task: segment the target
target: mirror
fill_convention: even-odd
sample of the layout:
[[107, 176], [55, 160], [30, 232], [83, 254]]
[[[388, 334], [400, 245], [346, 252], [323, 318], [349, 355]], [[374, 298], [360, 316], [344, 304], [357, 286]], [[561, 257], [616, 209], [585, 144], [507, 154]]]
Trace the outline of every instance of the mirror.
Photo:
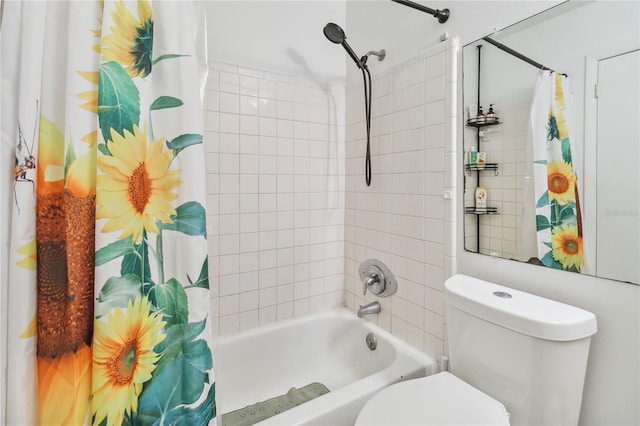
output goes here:
[[[465, 249], [469, 251], [632, 283], [640, 284], [640, 131], [638, 124], [640, 98], [640, 3], [624, 1], [575, 1], [571, 0], [463, 47], [464, 160]], [[545, 90], [535, 91], [542, 66], [568, 77], [563, 78], [547, 72], [550, 83], [564, 88], [565, 119], [557, 122], [554, 113], [540, 115], [539, 95]], [[544, 157], [557, 148], [545, 148], [557, 143], [558, 164], [567, 163], [553, 172], [556, 161]], [[575, 190], [565, 192], [549, 187], [562, 181]], [[545, 240], [538, 238], [555, 226], [566, 234], [557, 233]], [[544, 166], [544, 191], [540, 193], [538, 168]], [[569, 192], [576, 197], [566, 198]]]

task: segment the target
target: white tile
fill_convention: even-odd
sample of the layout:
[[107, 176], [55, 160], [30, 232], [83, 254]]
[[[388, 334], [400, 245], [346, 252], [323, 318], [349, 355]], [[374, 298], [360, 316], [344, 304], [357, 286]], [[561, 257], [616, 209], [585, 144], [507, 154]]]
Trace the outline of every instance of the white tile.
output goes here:
[[254, 96], [259, 96], [259, 78], [247, 75], [240, 75], [239, 83], [240, 87], [240, 94]]
[[248, 253], [241, 253], [239, 256], [240, 273], [244, 273], [254, 271], [259, 271], [259, 252], [250, 252]]
[[239, 135], [234, 133], [221, 133], [219, 140], [219, 153], [232, 153], [236, 154], [239, 153]]
[[276, 306], [270, 306], [266, 307], [261, 307], [259, 310], [259, 321], [261, 326], [264, 325], [268, 324], [275, 321], [276, 319]]
[[239, 114], [239, 98], [238, 94], [222, 92], [219, 95], [219, 111], [226, 113], [232, 113]]
[[219, 88], [220, 92], [236, 93], [236, 94], [240, 93], [240, 83], [239, 76], [236, 74], [221, 71], [219, 74]]
[[238, 333], [239, 329], [239, 314], [233, 314], [231, 315], [225, 315], [219, 317], [219, 325], [220, 335], [224, 336], [228, 335], [232, 335]]
[[291, 84], [283, 82], [278, 82], [277, 85], [277, 99], [280, 101], [292, 101], [293, 99], [293, 88]]
[[278, 100], [276, 108], [277, 115], [276, 115], [278, 119], [293, 120], [294, 115], [293, 112], [293, 103], [285, 101]]
[[240, 95], [239, 107], [240, 113], [246, 115], [259, 116], [259, 111], [260, 105], [258, 97], [245, 95]]
[[264, 288], [259, 290], [259, 304], [260, 308], [276, 305], [277, 301], [277, 291], [276, 287], [270, 287], [268, 288]]
[[[240, 155], [240, 173], [245, 174], [255, 174], [259, 172], [259, 155]], [[247, 145], [247, 149], [258, 149], [254, 147], [250, 148]], [[241, 139], [241, 150], [243, 146], [242, 138]]]
[[259, 250], [259, 236], [258, 231], [257, 218], [250, 222], [250, 226], [257, 230], [252, 232], [243, 230], [241, 225], [241, 232], [242, 232], [239, 236], [239, 249], [241, 253], [252, 252]]
[[425, 61], [421, 60], [409, 66], [407, 70], [407, 86], [411, 86], [423, 82], [425, 78]]
[[426, 79], [430, 79], [441, 76], [445, 74], [445, 52], [441, 52], [426, 59]]
[[239, 330], [242, 331], [249, 330], [255, 328], [259, 326], [259, 312], [256, 308], [255, 310], [250, 310], [242, 312], [238, 315], [239, 319]]
[[240, 127], [240, 119], [237, 114], [233, 114], [220, 112], [219, 115], [219, 129], [221, 133], [233, 133], [238, 134]]
[[425, 86], [424, 99], [426, 103], [429, 103], [445, 99], [445, 91], [444, 76], [442, 75], [426, 81]]
[[240, 273], [239, 276], [239, 290], [241, 294], [247, 292], [253, 292], [259, 289], [259, 271], [248, 271], [250, 272]]
[[[239, 274], [231, 274], [229, 275], [222, 275], [220, 278], [220, 296], [224, 297], [236, 295], [239, 293]], [[225, 314], [231, 314], [237, 312], [237, 308], [234, 310], [228, 310], [229, 308], [228, 306], [227, 309], [222, 309], [222, 312], [228, 312]], [[229, 300], [234, 300], [232, 299], [226, 299]]]
[[277, 99], [277, 82], [275, 81], [266, 80], [262, 79], [259, 83], [259, 96], [262, 98]]
[[259, 103], [259, 113], [261, 117], [276, 118], [277, 116], [277, 101], [273, 99], [264, 98], [260, 98]]
[[238, 132], [244, 135], [260, 135], [259, 129], [260, 131], [259, 124], [259, 118], [255, 116], [241, 115], [239, 119], [239, 123], [237, 132]]

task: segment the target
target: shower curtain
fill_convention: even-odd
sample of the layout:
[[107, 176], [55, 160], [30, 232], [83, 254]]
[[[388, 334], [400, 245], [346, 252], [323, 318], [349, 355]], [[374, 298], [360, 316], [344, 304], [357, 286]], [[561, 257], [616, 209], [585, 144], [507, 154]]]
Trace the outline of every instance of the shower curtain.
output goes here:
[[[2, 135], [4, 183], [2, 221], [9, 221], [9, 232], [7, 274], [3, 270], [6, 304], [6, 356], [2, 363], [7, 372], [4, 424], [76, 425], [92, 423], [96, 425], [208, 424], [215, 416], [215, 392], [210, 341], [209, 296], [200, 84], [204, 77], [197, 49], [204, 30], [198, 3], [161, 1], [102, 1], [5, 2], [2, 30]], [[14, 164], [7, 168], [6, 148], [10, 146], [15, 154]]]
[[569, 79], [555, 72], [541, 71], [538, 77], [531, 110], [531, 117], [533, 184], [535, 211], [535, 229], [538, 258], [544, 265], [579, 273], [584, 264], [582, 228], [578, 190], [570, 127], [570, 102]]

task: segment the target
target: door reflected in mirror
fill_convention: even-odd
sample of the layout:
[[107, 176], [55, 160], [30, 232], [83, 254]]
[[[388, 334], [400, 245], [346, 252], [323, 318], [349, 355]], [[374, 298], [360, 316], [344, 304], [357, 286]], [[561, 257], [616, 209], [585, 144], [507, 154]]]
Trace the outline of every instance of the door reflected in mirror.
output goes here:
[[633, 283], [640, 284], [640, 138], [638, 120], [640, 113], [640, 3], [623, 1], [587, 2], [569, 1], [464, 47], [463, 52], [464, 157], [465, 250]]

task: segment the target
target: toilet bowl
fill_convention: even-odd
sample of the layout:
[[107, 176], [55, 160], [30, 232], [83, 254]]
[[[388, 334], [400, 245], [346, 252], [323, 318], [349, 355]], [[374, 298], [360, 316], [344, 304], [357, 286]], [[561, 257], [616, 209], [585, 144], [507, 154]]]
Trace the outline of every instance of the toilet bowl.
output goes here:
[[509, 425], [509, 417], [504, 405], [446, 371], [423, 378], [411, 380], [395, 384], [382, 390], [369, 400], [362, 409], [356, 421], [355, 425], [422, 425], [427, 426], [478, 425], [493, 425], [498, 426]]
[[590, 337], [598, 330], [595, 315], [582, 309], [499, 285], [463, 275], [454, 275], [445, 282], [444, 290], [447, 324], [450, 372], [442, 372], [428, 377], [401, 382], [384, 389], [372, 397], [364, 406], [357, 419], [356, 425], [534, 425], [551, 424], [578, 425], [589, 348]]

